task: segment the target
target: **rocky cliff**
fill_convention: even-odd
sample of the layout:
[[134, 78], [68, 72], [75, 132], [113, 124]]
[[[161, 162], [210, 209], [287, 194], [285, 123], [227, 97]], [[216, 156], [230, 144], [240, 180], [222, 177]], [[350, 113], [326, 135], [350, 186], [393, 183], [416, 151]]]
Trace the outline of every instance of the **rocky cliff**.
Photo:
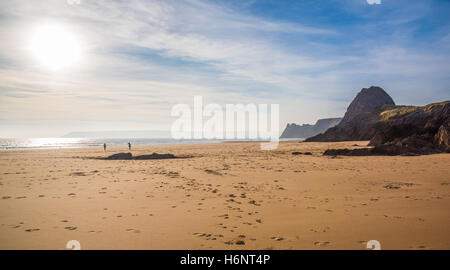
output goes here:
[[355, 120], [366, 114], [369, 114], [376, 109], [383, 106], [396, 106], [393, 100], [382, 88], [374, 86], [369, 87], [371, 88], [363, 88], [357, 95], [348, 107], [343, 119], [341, 123], [344, 125], [350, 123]]
[[395, 104], [391, 97], [381, 88], [373, 86], [369, 88], [363, 88], [351, 103], [348, 108], [342, 121], [336, 126], [327, 130], [325, 133], [309, 138], [305, 141], [338, 141], [361, 140], [370, 140], [375, 135], [376, 131], [372, 125], [377, 121], [378, 115], [383, 111], [391, 108], [395, 108]]
[[401, 154], [428, 154], [442, 152], [450, 152], [448, 137], [450, 126], [450, 101], [445, 101], [440, 103], [435, 103], [420, 107], [414, 106], [399, 106], [393, 109], [383, 111], [380, 115], [378, 121], [375, 125], [376, 133], [371, 139], [369, 144], [380, 150], [393, 153], [398, 152]]
[[326, 119], [320, 119], [313, 125], [308, 124], [298, 125], [293, 123], [287, 125], [280, 138], [306, 138], [325, 132], [329, 128], [337, 125], [343, 118], [328, 118]]
[[371, 87], [361, 91], [349, 106], [344, 118], [338, 126], [329, 129], [324, 133], [307, 139], [306, 141], [339, 141], [362, 140], [370, 140], [370, 144], [373, 148], [350, 150], [346, 149], [330, 150], [325, 153], [330, 155], [339, 154], [349, 155], [380, 154], [394, 155], [399, 154], [427, 154], [443, 152], [449, 152], [448, 138], [450, 122], [450, 102], [446, 101], [439, 103], [435, 103], [424, 106], [396, 106], [393, 101], [385, 91], [378, 87]]

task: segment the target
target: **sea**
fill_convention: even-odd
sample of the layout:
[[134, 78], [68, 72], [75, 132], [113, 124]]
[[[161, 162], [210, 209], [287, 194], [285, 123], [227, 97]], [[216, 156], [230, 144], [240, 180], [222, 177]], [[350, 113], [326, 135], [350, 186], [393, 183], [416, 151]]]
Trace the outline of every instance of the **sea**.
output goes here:
[[145, 146], [169, 144], [215, 143], [222, 141], [218, 140], [179, 140], [167, 138], [158, 139], [156, 138], [148, 138], [150, 139], [142, 138], [137, 139], [135, 138], [114, 138], [110, 139], [102, 138], [28, 138], [22, 139], [0, 139], [0, 150], [29, 149], [49, 149], [72, 148], [97, 147], [102, 147], [106, 143], [108, 147], [111, 146], [128, 146], [128, 142], [130, 142], [132, 146]]
[[[159, 139], [155, 138], [114, 138], [110, 139], [100, 138], [64, 138], [60, 137], [58, 138], [32, 138], [10, 139], [0, 139], [0, 150], [31, 149], [52, 149], [73, 148], [96, 147], [102, 147], [105, 142], [109, 146], [128, 146], [128, 142], [130, 142], [132, 146], [145, 146], [169, 144], [190, 144], [211, 143], [215, 143], [233, 141], [258, 141], [256, 140], [226, 140], [200, 139], [182, 140], [167, 138], [163, 138]], [[299, 140], [301, 139], [280, 139], [280, 141]]]

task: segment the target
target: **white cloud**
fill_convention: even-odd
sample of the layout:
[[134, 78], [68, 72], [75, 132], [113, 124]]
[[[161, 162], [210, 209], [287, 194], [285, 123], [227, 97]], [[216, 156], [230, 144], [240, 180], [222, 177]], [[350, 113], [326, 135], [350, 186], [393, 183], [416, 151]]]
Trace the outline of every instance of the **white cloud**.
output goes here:
[[370, 5], [377, 4], [381, 4], [381, 0], [367, 0], [367, 3]]
[[[372, 82], [381, 86], [395, 86], [397, 93], [408, 93], [410, 79], [430, 81], [437, 85], [448, 70], [447, 58], [388, 45], [366, 49], [366, 55], [347, 53], [341, 55], [333, 43], [318, 42], [315, 37], [322, 39], [338, 37], [342, 34], [333, 30], [259, 18], [204, 1], [195, 0], [187, 1], [81, 1], [81, 5], [68, 5], [63, 1], [40, 1], [38, 5], [31, 5], [29, 1], [18, 1], [12, 3], [0, 2], [1, 17], [15, 20], [4, 20], [0, 34], [6, 37], [0, 46], [0, 129], [2, 133], [15, 128], [2, 126], [1, 119], [32, 120], [55, 127], [55, 135], [76, 130], [111, 130], [111, 125], [118, 129], [145, 129], [170, 126], [170, 105], [181, 102], [191, 104], [193, 95], [203, 95], [207, 103], [280, 103], [282, 127], [287, 122], [313, 122], [320, 117], [340, 116], [356, 91]], [[21, 48], [31, 27], [42, 22], [44, 17], [67, 24], [82, 37], [86, 47], [86, 64], [68, 74], [50, 74], [34, 68], [28, 54]], [[287, 46], [279, 36], [298, 39], [294, 47]]]

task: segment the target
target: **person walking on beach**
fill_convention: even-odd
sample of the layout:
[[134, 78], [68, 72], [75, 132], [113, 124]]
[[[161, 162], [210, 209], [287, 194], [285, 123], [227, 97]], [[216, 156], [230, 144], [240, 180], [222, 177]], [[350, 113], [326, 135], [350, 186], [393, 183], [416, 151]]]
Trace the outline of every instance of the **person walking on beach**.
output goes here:
[[103, 146], [105, 153], [106, 151], [106, 143], [104, 143]]
[[131, 151], [131, 143], [129, 141], [128, 144], [129, 151]]

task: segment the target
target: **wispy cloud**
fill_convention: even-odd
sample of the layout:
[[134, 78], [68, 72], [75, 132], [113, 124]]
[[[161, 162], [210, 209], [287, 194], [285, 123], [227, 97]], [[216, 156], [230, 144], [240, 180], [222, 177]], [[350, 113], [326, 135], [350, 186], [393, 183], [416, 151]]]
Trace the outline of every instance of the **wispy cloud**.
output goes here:
[[[248, 102], [281, 103], [282, 126], [287, 122], [312, 122], [317, 118], [342, 114], [348, 101], [358, 89], [371, 83], [397, 87], [393, 91], [405, 102], [417, 100], [404, 94], [412, 87], [406, 83], [412, 79], [428, 83], [440, 94], [439, 84], [448, 79], [448, 44], [445, 40], [426, 51], [409, 45], [410, 35], [402, 36], [402, 40], [377, 40], [377, 35], [384, 33], [378, 29], [386, 29], [388, 21], [365, 22], [349, 26], [343, 25], [316, 23], [306, 24], [281, 17], [272, 19], [234, 8], [231, 4], [196, 0], [184, 1], [83, 1], [78, 5], [67, 5], [67, 1], [33, 1], [0, 2], [0, 20], [4, 26], [0, 31], [4, 41], [0, 45], [0, 118], [5, 119], [18, 119], [22, 123], [37, 116], [42, 124], [53, 126], [50, 133], [57, 135], [78, 129], [110, 129], [112, 122], [116, 128], [133, 129], [165, 128], [170, 125], [170, 105], [181, 102], [192, 103], [192, 95], [204, 95], [206, 102], [227, 103]], [[80, 37], [84, 52], [82, 64], [65, 73], [55, 74], [39, 68], [26, 49], [33, 26], [49, 21], [64, 24]], [[408, 16], [397, 12], [389, 21], [398, 20], [396, 30], [402, 32]], [[15, 127], [0, 119], [0, 127], [4, 133], [13, 134]], [[366, 20], [377, 16], [361, 14]]]
[[367, 0], [367, 2], [369, 5], [378, 4], [378, 5], [381, 4], [381, 0]]

